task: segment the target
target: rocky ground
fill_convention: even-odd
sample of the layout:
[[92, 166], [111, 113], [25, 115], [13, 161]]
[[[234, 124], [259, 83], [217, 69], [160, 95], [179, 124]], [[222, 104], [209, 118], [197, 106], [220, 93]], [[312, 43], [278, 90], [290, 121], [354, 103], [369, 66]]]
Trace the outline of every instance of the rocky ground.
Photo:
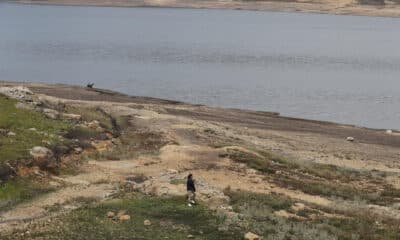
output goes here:
[[331, 14], [354, 15], [375, 16], [396, 17], [400, 17], [400, 5], [398, 0], [200, 0], [202, 1], [194, 0], [112, 0], [114, 1], [104, 0], [101, 1], [97, 0], [17, 0], [15, 2], [31, 4], [44, 4], [67, 5], [109, 6], [130, 7], [166, 7], [189, 8], [225, 9], [246, 10], [271, 11], [303, 12], [312, 13], [326, 13]]
[[[0, 209], [0, 228], [2, 239], [111, 239], [189, 239], [312, 239], [398, 239], [400, 222], [399, 133], [391, 130], [376, 130], [347, 125], [282, 117], [275, 113], [216, 108], [150, 98], [132, 97], [110, 91], [72, 86], [28, 83], [19, 88], [16, 83], [0, 82], [0, 93], [14, 99], [17, 107], [41, 114], [47, 119], [69, 124], [66, 133], [55, 133], [63, 141], [64, 152], [45, 142], [26, 150], [29, 162], [17, 160], [10, 164], [9, 179], [3, 181], [3, 189], [10, 180], [21, 179], [39, 182], [52, 189], [34, 197]], [[185, 205], [185, 177], [192, 172], [197, 182], [199, 206], [192, 208]], [[0, 125], [6, 139], [13, 138], [10, 130]], [[92, 230], [93, 238], [78, 233]]]

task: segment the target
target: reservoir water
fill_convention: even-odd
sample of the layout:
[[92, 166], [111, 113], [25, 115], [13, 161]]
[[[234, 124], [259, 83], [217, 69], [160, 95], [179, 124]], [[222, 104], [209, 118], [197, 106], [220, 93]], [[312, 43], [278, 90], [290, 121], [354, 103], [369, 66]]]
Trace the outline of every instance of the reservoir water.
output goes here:
[[133, 95], [149, 96], [217, 106], [279, 112], [283, 115], [353, 124], [367, 127], [400, 129], [400, 19], [388, 18], [248, 11], [162, 8], [122, 8], [21, 5], [2, 2], [0, 6], [0, 80], [27, 81], [84, 85], [89, 82], [94, 82], [96, 87], [107, 88]]

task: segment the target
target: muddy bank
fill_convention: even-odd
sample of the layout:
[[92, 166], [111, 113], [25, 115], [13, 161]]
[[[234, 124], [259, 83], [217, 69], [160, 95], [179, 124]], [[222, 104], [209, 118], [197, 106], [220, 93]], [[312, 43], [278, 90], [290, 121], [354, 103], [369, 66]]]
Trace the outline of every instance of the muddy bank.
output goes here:
[[388, 17], [400, 17], [400, 5], [386, 0], [384, 4], [374, 4], [374, 1], [369, 1], [373, 4], [360, 4], [356, 1], [350, 0], [329, 0], [319, 1], [315, 0], [307, 1], [300, 0], [278, 1], [274, 0], [268, 1], [240, 1], [208, 0], [204, 1], [188, 0], [126, 0], [108, 1], [86, 0], [16, 0], [15, 2], [21, 3], [34, 4], [74, 5], [99, 6], [128, 7], [163, 7], [186, 8], [228, 9], [243, 10], [272, 11], [298, 12], [313, 13], [323, 13], [343, 15], [379, 16]]

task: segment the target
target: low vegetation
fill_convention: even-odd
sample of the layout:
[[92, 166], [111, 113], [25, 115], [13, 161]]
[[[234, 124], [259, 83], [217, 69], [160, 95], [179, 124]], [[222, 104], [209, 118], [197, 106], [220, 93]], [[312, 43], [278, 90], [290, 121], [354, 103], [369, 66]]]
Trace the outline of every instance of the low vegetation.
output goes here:
[[31, 110], [22, 109], [15, 107], [17, 101], [0, 95], [0, 163], [11, 162], [23, 159], [29, 158], [29, 149], [35, 146], [46, 144], [47, 146], [56, 145], [59, 140], [58, 136], [68, 131], [72, 127], [70, 123], [63, 121], [52, 120], [47, 118], [42, 114]]
[[[363, 211], [335, 211], [331, 209], [322, 209], [316, 206], [313, 208], [306, 206], [300, 209], [295, 209], [292, 207], [294, 202], [286, 197], [275, 194], [263, 194], [248, 192], [242, 192], [232, 191], [228, 189], [224, 192], [231, 198], [231, 203], [237, 213], [242, 214], [245, 221], [249, 223], [248, 228], [266, 237], [266, 239], [294, 239], [298, 240], [321, 239], [333, 239], [382, 240], [399, 239], [400, 235], [399, 226], [400, 221], [395, 219], [385, 218], [372, 213], [367, 210]], [[286, 217], [279, 216], [273, 212], [284, 210], [289, 215]]]
[[385, 0], [358, 0], [358, 3], [364, 5], [385, 5]]
[[[55, 239], [59, 240], [66, 239], [83, 239], [87, 240], [110, 239], [191, 239], [227, 240], [242, 239], [242, 235], [235, 231], [218, 231], [218, 225], [224, 220], [215, 216], [212, 211], [200, 205], [190, 209], [185, 203], [185, 199], [181, 197], [162, 198], [137, 194], [121, 199], [115, 199], [96, 205], [88, 205], [87, 207], [75, 210], [53, 221], [49, 225], [44, 227], [38, 226], [36, 230], [31, 235], [22, 237], [18, 235], [1, 236], [3, 240], [14, 239]], [[122, 213], [130, 216], [130, 220], [122, 221], [117, 217], [107, 217], [107, 213], [111, 211], [117, 213]], [[150, 225], [145, 225], [144, 220], [149, 220]]]
[[36, 197], [43, 194], [48, 193], [54, 190], [55, 188], [49, 187], [47, 183], [38, 181], [37, 180], [20, 178], [16, 178], [6, 182], [0, 186], [0, 211], [8, 209], [12, 207], [17, 204], [27, 201], [31, 200]]

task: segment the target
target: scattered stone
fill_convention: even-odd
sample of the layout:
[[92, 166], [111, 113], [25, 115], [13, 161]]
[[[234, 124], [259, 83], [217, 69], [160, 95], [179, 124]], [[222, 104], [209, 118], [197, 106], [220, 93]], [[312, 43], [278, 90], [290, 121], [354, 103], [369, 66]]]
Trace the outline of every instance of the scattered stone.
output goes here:
[[53, 152], [49, 149], [45, 147], [39, 146], [35, 146], [30, 150], [30, 154], [33, 158], [35, 167], [36, 166], [38, 166], [41, 168], [54, 168], [55, 162], [54, 156]]
[[30, 128], [27, 130], [32, 131], [37, 131], [37, 129], [35, 128]]
[[173, 169], [169, 169], [166, 171], [170, 174], [176, 174], [179, 172], [177, 170]]
[[80, 147], [76, 147], [78, 148], [74, 148], [74, 152], [75, 154], [79, 154], [83, 152], [83, 149]]
[[62, 113], [62, 118], [70, 120], [80, 121], [82, 119], [81, 115], [75, 114]]
[[391, 130], [386, 130], [387, 135], [388, 134], [392, 134], [394, 132]]
[[16, 133], [15, 133], [11, 131], [10, 131], [6, 134], [9, 136], [16, 136]]
[[189, 239], [193, 239], [195, 237], [192, 235], [187, 235], [188, 240]]
[[355, 140], [354, 137], [347, 137], [346, 140], [352, 142]]
[[250, 175], [254, 175], [258, 173], [258, 171], [254, 169], [246, 169], [246, 173]]
[[28, 101], [32, 101], [32, 97], [33, 93], [27, 88], [22, 86], [17, 86], [13, 87], [0, 87], [0, 93], [9, 97], [12, 98], [20, 100]]
[[259, 235], [258, 237], [258, 235], [251, 232], [249, 232], [245, 234], [244, 238], [247, 240], [259, 240], [261, 239]]
[[144, 225], [146, 226], [150, 226], [152, 224], [151, 221], [146, 219], [145, 221], [144, 219]]
[[46, 117], [50, 118], [51, 119], [58, 119], [59, 115], [60, 115], [58, 111], [51, 109], [45, 108], [42, 110]]
[[107, 216], [108, 218], [112, 218], [115, 217], [115, 212], [109, 211], [108, 213], [107, 211]]
[[119, 217], [119, 220], [122, 221], [127, 221], [131, 219], [130, 215], [126, 215], [128, 214], [124, 215], [123, 215]]
[[117, 216], [118, 218], [124, 215], [126, 215], [126, 210], [120, 210], [117, 214]]
[[99, 121], [95, 120], [90, 122], [86, 125], [90, 128], [95, 129], [100, 128], [100, 124]]

